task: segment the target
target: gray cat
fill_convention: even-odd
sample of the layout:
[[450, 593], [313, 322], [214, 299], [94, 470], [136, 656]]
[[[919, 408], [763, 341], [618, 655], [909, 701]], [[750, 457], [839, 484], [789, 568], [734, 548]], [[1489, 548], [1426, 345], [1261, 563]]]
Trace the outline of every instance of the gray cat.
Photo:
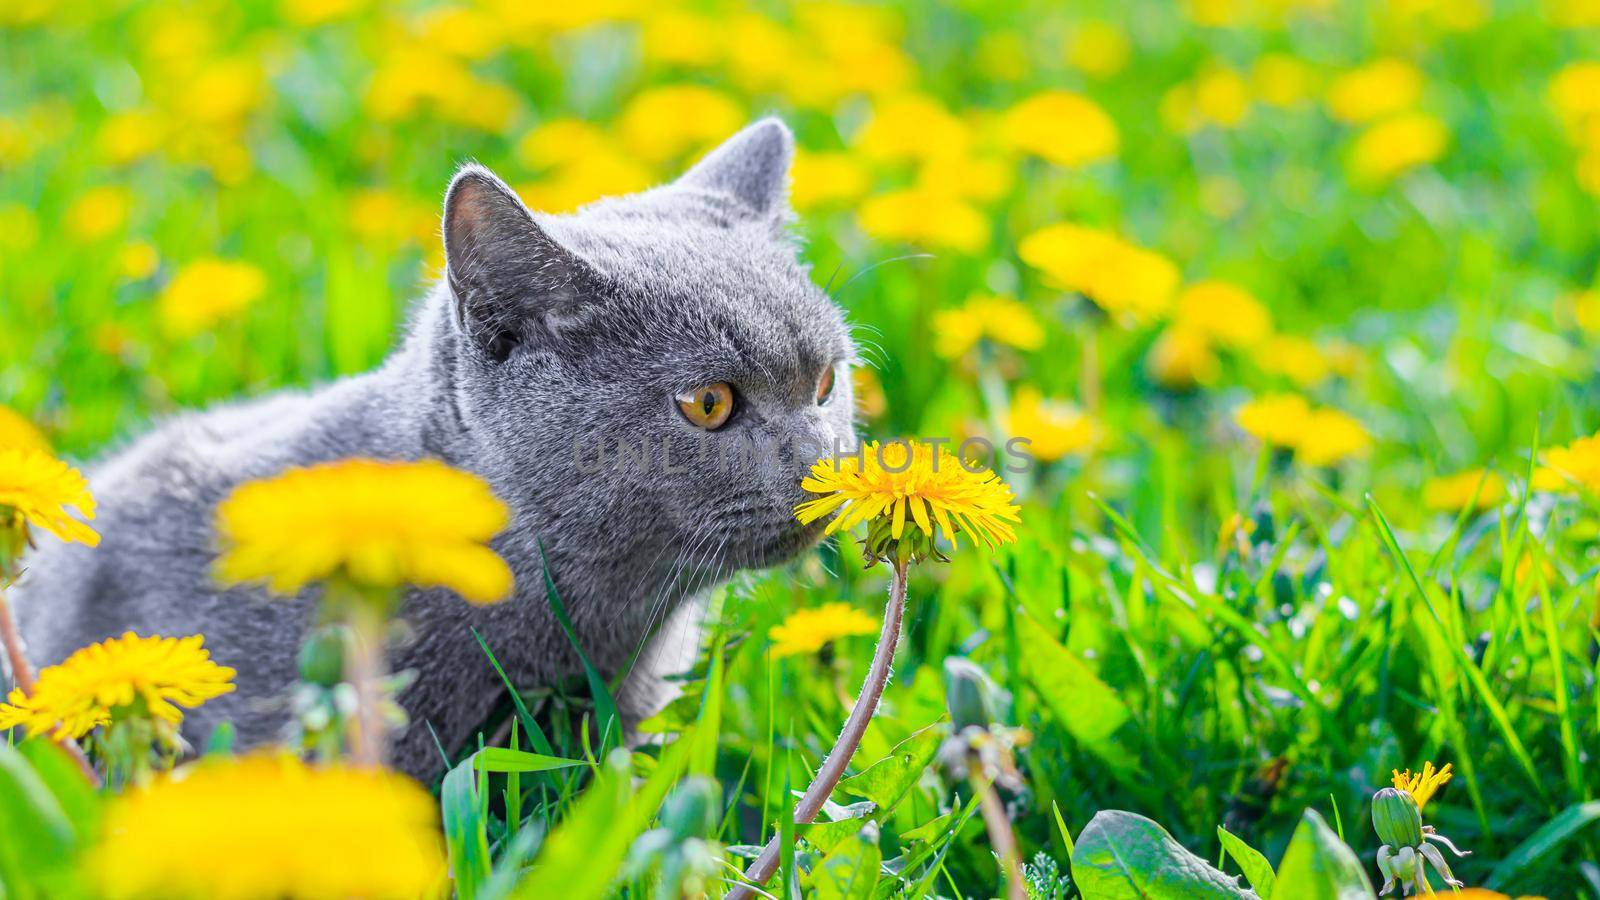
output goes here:
[[[513, 598], [478, 608], [443, 590], [411, 591], [403, 609], [414, 636], [391, 652], [391, 665], [418, 674], [399, 699], [413, 722], [395, 741], [394, 764], [424, 779], [443, 769], [426, 722], [451, 753], [464, 746], [501, 695], [502, 683], [471, 634], [479, 631], [517, 684], [537, 685], [572, 676], [580, 667], [544, 596], [540, 545], [582, 646], [606, 678], [621, 673], [652, 632], [699, 591], [741, 569], [767, 567], [792, 558], [818, 540], [819, 527], [800, 528], [791, 515], [809, 459], [853, 440], [848, 369], [855, 352], [840, 311], [810, 280], [789, 234], [788, 173], [794, 140], [784, 123], [769, 117], [735, 135], [673, 183], [632, 196], [602, 200], [568, 216], [534, 214], [490, 171], [468, 164], [449, 185], [443, 223], [448, 275], [421, 303], [403, 343], [379, 369], [306, 393], [289, 393], [175, 418], [90, 471], [103, 542], [96, 550], [46, 541], [30, 559], [16, 600], [21, 627], [36, 664], [54, 664], [79, 647], [132, 629], [142, 634], [204, 635], [216, 661], [237, 668], [237, 690], [189, 714], [183, 731], [197, 745], [220, 720], [232, 720], [242, 746], [282, 739], [289, 715], [284, 696], [296, 677], [297, 647], [310, 624], [311, 598], [272, 599], [256, 589], [218, 590], [212, 583], [214, 506], [238, 484], [297, 466], [354, 456], [394, 459], [436, 458], [483, 476], [512, 510], [512, 525], [492, 543], [517, 576]], [[649, 670], [667, 666], [690, 639], [666, 628], [621, 692], [625, 718], [647, 714], [661, 697]], [[777, 448], [751, 457], [726, 452], [738, 445]]]

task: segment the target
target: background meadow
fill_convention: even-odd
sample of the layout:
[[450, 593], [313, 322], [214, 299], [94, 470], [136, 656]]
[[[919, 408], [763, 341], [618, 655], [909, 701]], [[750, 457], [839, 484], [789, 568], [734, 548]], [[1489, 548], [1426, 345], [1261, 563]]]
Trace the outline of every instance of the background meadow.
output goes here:
[[[1200, 857], [1219, 861], [1218, 824], [1277, 861], [1308, 807], [1329, 821], [1376, 874], [1369, 800], [1393, 770], [1449, 761], [1458, 773], [1426, 817], [1472, 854], [1454, 867], [1467, 884], [1554, 897], [1599, 896], [1600, 743], [1600, 446], [1573, 443], [1600, 430], [1600, 10], [1593, 0], [1189, 0], [1183, 3], [589, 3], [155, 2], [6, 0], [0, 17], [0, 403], [40, 426], [61, 455], [86, 462], [176, 410], [357, 373], [380, 362], [442, 262], [437, 211], [450, 173], [468, 158], [490, 166], [544, 212], [659, 183], [757, 115], [782, 114], [800, 141], [792, 189], [803, 253], [855, 324], [864, 362], [855, 383], [867, 435], [1029, 437], [1043, 465], [1009, 478], [1024, 507], [1018, 544], [918, 571], [893, 683], [852, 769], [903, 759], [893, 799], [869, 779], [851, 796], [879, 801], [876, 836], [859, 818], [807, 839], [810, 859], [850, 859], [871, 878], [842, 889], [815, 870], [800, 883], [820, 896], [993, 896], [1003, 889], [981, 820], [919, 732], [945, 715], [944, 660], [968, 656], [1010, 694], [1001, 719], [1030, 733], [1007, 802], [1039, 896], [1075, 897], [1065, 841], [1105, 808], [1149, 815]], [[744, 578], [720, 594], [704, 660], [655, 729], [693, 736], [687, 769], [712, 780], [709, 849], [764, 842], [830, 745], [872, 653], [870, 636], [776, 648], [768, 633], [793, 612], [840, 600], [876, 619], [885, 579], [844, 542], [779, 573]], [[575, 895], [652, 891], [685, 836], [656, 816], [666, 789], [629, 794], [602, 762], [590, 773], [502, 779], [444, 818], [480, 830], [492, 890], [511, 890], [527, 861]], [[557, 756], [582, 757], [585, 698], [531, 693]], [[676, 840], [642, 851], [633, 839], [654, 826]]]

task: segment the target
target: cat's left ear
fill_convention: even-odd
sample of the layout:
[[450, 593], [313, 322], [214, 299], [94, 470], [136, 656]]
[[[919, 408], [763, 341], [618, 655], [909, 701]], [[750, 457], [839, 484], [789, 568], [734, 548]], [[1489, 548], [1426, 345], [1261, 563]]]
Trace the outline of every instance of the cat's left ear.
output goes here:
[[676, 185], [729, 195], [752, 217], [777, 222], [786, 221], [791, 215], [788, 198], [790, 167], [794, 153], [794, 139], [789, 127], [776, 117], [767, 117], [745, 128], [714, 149], [677, 180]]

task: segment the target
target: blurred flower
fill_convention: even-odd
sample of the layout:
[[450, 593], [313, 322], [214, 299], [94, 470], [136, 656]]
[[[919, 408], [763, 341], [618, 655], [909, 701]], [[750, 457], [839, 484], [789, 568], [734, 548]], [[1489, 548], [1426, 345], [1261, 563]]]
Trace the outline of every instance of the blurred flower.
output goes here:
[[1124, 316], [1139, 324], [1166, 315], [1180, 278], [1177, 267], [1164, 256], [1136, 246], [1107, 232], [1074, 224], [1059, 223], [1046, 226], [1024, 237], [1017, 249], [1023, 261], [1045, 273], [1048, 283], [1057, 288], [1080, 293], [1111, 314]]
[[1224, 66], [1211, 66], [1191, 81], [1174, 86], [1163, 97], [1160, 109], [1163, 120], [1170, 131], [1183, 135], [1209, 125], [1225, 129], [1238, 127], [1250, 112], [1251, 94], [1245, 79], [1232, 69]]
[[1544, 464], [1535, 471], [1531, 485], [1534, 490], [1552, 492], [1584, 490], [1594, 493], [1600, 493], [1600, 432], [1592, 436], [1579, 438], [1568, 445], [1548, 448], [1543, 452]]
[[964, 154], [933, 156], [922, 163], [918, 171], [916, 186], [920, 189], [929, 192], [943, 192], [959, 198], [977, 201], [991, 201], [1000, 197], [1011, 187], [1013, 172], [1011, 165], [1002, 160]]
[[439, 229], [439, 217], [432, 205], [382, 188], [368, 188], [357, 192], [351, 197], [349, 207], [349, 223], [353, 233], [364, 240], [396, 245], [433, 238]]
[[1370, 127], [1359, 136], [1352, 149], [1349, 164], [1353, 176], [1359, 181], [1370, 183], [1382, 183], [1409, 169], [1436, 161], [1444, 152], [1450, 140], [1449, 128], [1436, 117], [1421, 113], [1410, 113], [1387, 119]]
[[1059, 166], [1074, 167], [1110, 158], [1115, 155], [1118, 147], [1118, 130], [1112, 119], [1095, 103], [1082, 95], [1062, 90], [1051, 90], [1035, 94], [1013, 106], [1002, 115], [1001, 136], [1013, 149], [1031, 154]]
[[1250, 79], [1253, 96], [1260, 102], [1274, 107], [1285, 108], [1300, 104], [1310, 96], [1312, 91], [1312, 73], [1310, 67], [1300, 59], [1288, 53], [1267, 53], [1257, 59], [1252, 68]]
[[1068, 64], [1093, 77], [1108, 78], [1123, 70], [1131, 55], [1131, 44], [1125, 31], [1113, 23], [1101, 20], [1090, 20], [1079, 23], [1067, 41], [1065, 56]]
[[849, 204], [857, 200], [866, 193], [870, 186], [869, 176], [864, 166], [851, 154], [840, 152], [826, 152], [816, 153], [802, 150], [797, 152], [791, 170], [791, 202], [796, 210], [803, 213], [820, 207]]
[[466, 6], [445, 6], [422, 11], [417, 22], [417, 29], [424, 43], [464, 60], [475, 61], [489, 58], [506, 46], [506, 31], [491, 13]]
[[1430, 509], [1448, 512], [1457, 512], [1470, 506], [1475, 510], [1490, 508], [1499, 504], [1506, 497], [1507, 489], [1505, 480], [1496, 473], [1479, 468], [1463, 471], [1453, 475], [1434, 478], [1425, 483], [1423, 494], [1424, 505]]
[[878, 629], [878, 621], [871, 616], [843, 602], [830, 602], [813, 609], [799, 609], [790, 614], [782, 623], [771, 628], [768, 636], [773, 642], [772, 652], [775, 657], [816, 654], [825, 646], [843, 637], [874, 634]]
[[1317, 467], [1333, 466], [1348, 459], [1364, 455], [1372, 443], [1371, 435], [1360, 422], [1347, 414], [1331, 408], [1320, 408], [1312, 411], [1304, 424], [1304, 431], [1295, 444], [1296, 458], [1307, 465]]
[[159, 149], [166, 132], [164, 124], [156, 112], [148, 109], [135, 109], [114, 114], [102, 124], [96, 138], [96, 146], [101, 156], [111, 165], [124, 165], [149, 155]]
[[617, 134], [630, 153], [656, 164], [676, 158], [688, 152], [703, 150], [738, 130], [744, 120], [743, 110], [729, 95], [708, 87], [689, 84], [676, 84], [650, 88], [634, 96], [618, 115]]
[[43, 434], [30, 420], [4, 405], [0, 405], [0, 450], [13, 449], [32, 451], [43, 454], [49, 454], [51, 450], [49, 443]]
[[1147, 362], [1147, 370], [1151, 378], [1163, 387], [1175, 391], [1187, 391], [1197, 386], [1213, 382], [1220, 374], [1220, 364], [1212, 340], [1205, 333], [1189, 327], [1176, 324], [1165, 329], [1152, 347]]
[[20, 689], [13, 690], [4, 705], [0, 705], [0, 731], [24, 725], [30, 735], [47, 735], [56, 740], [80, 738], [121, 715], [151, 716], [176, 727], [184, 716], [179, 707], [195, 708], [210, 699], [233, 691], [234, 669], [217, 665], [202, 646], [201, 634], [183, 638], [137, 636], [132, 632], [77, 650], [59, 664], [41, 670], [32, 694], [25, 697]]
[[190, 79], [185, 79], [181, 107], [185, 115], [203, 125], [219, 127], [237, 122], [257, 107], [265, 97], [264, 83], [265, 77], [259, 62], [251, 58], [236, 57], [207, 61]]
[[1221, 280], [1206, 280], [1191, 284], [1179, 294], [1173, 316], [1175, 325], [1200, 333], [1218, 345], [1232, 349], [1245, 349], [1259, 344], [1270, 335], [1272, 326], [1270, 313], [1252, 294], [1235, 285]]
[[1330, 112], [1335, 118], [1348, 123], [1370, 122], [1384, 116], [1410, 109], [1420, 100], [1423, 84], [1423, 73], [1409, 61], [1384, 57], [1339, 75], [1327, 90], [1326, 101]]
[[855, 365], [851, 370], [853, 391], [857, 412], [867, 420], [878, 418], [887, 411], [887, 398], [880, 381], [874, 370], [866, 365]]
[[1551, 0], [1546, 5], [1550, 12], [1551, 20], [1557, 25], [1568, 28], [1600, 27], [1600, 0]]
[[1043, 461], [1053, 461], [1069, 455], [1080, 455], [1092, 448], [1098, 440], [1098, 429], [1093, 419], [1069, 403], [1046, 398], [1031, 384], [1019, 388], [1011, 403], [1006, 423], [1006, 430], [1010, 436], [1025, 438], [1029, 441], [1027, 449], [1030, 456]]
[[235, 317], [264, 293], [266, 285], [265, 274], [257, 267], [247, 262], [219, 259], [201, 259], [185, 265], [164, 288], [157, 301], [159, 315], [166, 332], [173, 337], [183, 339], [195, 336], [230, 318]]
[[1600, 290], [1586, 290], [1575, 292], [1567, 297], [1566, 303], [1573, 322], [1580, 330], [1593, 334], [1600, 334]]
[[1279, 334], [1268, 339], [1252, 356], [1255, 363], [1265, 373], [1283, 376], [1300, 389], [1309, 389], [1325, 381], [1332, 374], [1332, 366], [1327, 356], [1312, 341], [1299, 336]]
[[1585, 134], [1588, 124], [1600, 117], [1600, 61], [1589, 61], [1585, 60], [1567, 64], [1553, 78], [1548, 89], [1548, 99], [1571, 136], [1580, 137]]
[[854, 137], [854, 147], [866, 157], [881, 162], [894, 162], [925, 159], [933, 156], [965, 153], [971, 140], [969, 127], [934, 98], [918, 94], [906, 94], [884, 100], [873, 106], [871, 118]]
[[215, 572], [222, 583], [266, 582], [277, 594], [292, 595], [311, 582], [339, 574], [362, 586], [391, 587], [406, 583], [424, 587], [448, 587], [475, 604], [501, 601], [512, 589], [512, 573], [502, 559], [484, 544], [505, 527], [510, 513], [479, 477], [432, 460], [410, 463], [352, 459], [287, 471], [278, 476], [241, 485], [217, 507], [217, 531], [223, 548]]
[[529, 207], [545, 212], [558, 213], [569, 212], [600, 198], [631, 193], [648, 187], [651, 182], [649, 173], [624, 155], [609, 150], [580, 159], [556, 169], [538, 181], [519, 186], [518, 193]]
[[[940, 533], [955, 547], [959, 532], [991, 546], [1014, 542], [1016, 536], [1008, 522], [1021, 522], [1011, 489], [986, 467], [969, 471], [964, 461], [946, 449], [919, 442], [899, 440], [881, 444], [875, 441], [862, 444], [857, 454], [818, 460], [800, 486], [810, 493], [824, 495], [797, 505], [795, 514], [803, 525], [837, 513], [824, 530], [829, 535], [872, 521], [867, 547], [868, 559], [904, 556], [916, 558], [936, 553], [935, 542]], [[905, 533], [909, 521], [913, 534]]]
[[82, 194], [67, 208], [64, 219], [68, 231], [75, 237], [86, 242], [94, 242], [105, 238], [122, 229], [126, 223], [134, 198], [129, 190], [121, 186], [107, 185], [92, 188]]
[[335, 21], [350, 18], [362, 11], [370, 4], [371, 0], [279, 0], [279, 13], [289, 24], [304, 28], [313, 27]]
[[429, 113], [446, 120], [491, 133], [503, 132], [509, 125], [519, 102], [517, 94], [504, 85], [477, 77], [458, 59], [438, 49], [416, 41], [395, 43], [381, 60], [367, 86], [365, 104], [367, 111], [381, 122], [391, 122]]
[[659, 64], [681, 66], [688, 69], [707, 69], [720, 60], [723, 44], [718, 20], [690, 11], [665, 7], [646, 16], [642, 23], [641, 42], [641, 55], [645, 60]]
[[877, 240], [888, 242], [902, 242], [925, 247], [971, 253], [979, 251], [989, 241], [989, 221], [981, 212], [960, 198], [942, 190], [907, 188], [872, 196], [862, 203], [856, 215], [861, 229]]
[[1392, 770], [1392, 782], [1394, 787], [1411, 795], [1419, 810], [1423, 809], [1439, 788], [1449, 781], [1453, 775], [1453, 766], [1449, 763], [1437, 771], [1429, 760], [1418, 773], [1414, 774], [1408, 769], [1404, 772]]
[[1031, 309], [1014, 298], [994, 295], [972, 295], [958, 308], [936, 312], [934, 317], [935, 351], [942, 357], [954, 359], [965, 355], [983, 339], [1025, 350], [1036, 350], [1044, 344], [1044, 329]]
[[615, 150], [613, 142], [600, 127], [588, 121], [569, 117], [557, 117], [546, 120], [523, 136], [516, 145], [516, 157], [524, 165], [538, 170], [576, 163], [601, 152], [609, 153]]
[[26, 251], [35, 246], [39, 236], [39, 227], [38, 218], [34, 211], [19, 202], [11, 204], [0, 204], [0, 248], [16, 251]]
[[74, 509], [85, 519], [92, 521], [95, 517], [96, 505], [86, 480], [78, 470], [40, 450], [14, 445], [0, 448], [0, 532], [9, 527], [15, 531], [19, 525], [31, 525], [44, 529], [65, 542], [96, 546], [99, 542], [99, 534], [67, 512], [68, 508]]
[[153, 275], [159, 266], [160, 256], [154, 245], [147, 241], [133, 241], [123, 246], [117, 253], [117, 268], [122, 278], [131, 281], [140, 281]]
[[262, 753], [238, 759], [209, 758], [113, 799], [105, 813], [100, 844], [90, 856], [105, 896], [118, 898], [154, 896], [232, 900], [266, 897], [341, 897], [406, 898], [435, 895], [445, 876], [442, 844], [437, 827], [437, 805], [421, 786], [401, 775], [374, 768], [308, 765], [288, 755]]

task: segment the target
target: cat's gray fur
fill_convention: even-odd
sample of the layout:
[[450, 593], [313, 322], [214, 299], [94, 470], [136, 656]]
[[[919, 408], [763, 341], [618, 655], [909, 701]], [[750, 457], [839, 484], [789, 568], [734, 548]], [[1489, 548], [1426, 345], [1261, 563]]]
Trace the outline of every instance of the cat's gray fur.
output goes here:
[[[619, 673], [649, 632], [694, 592], [738, 570], [778, 564], [813, 543], [818, 531], [793, 522], [805, 455], [785, 452], [775, 466], [739, 477], [700, 453], [753, 437], [824, 448], [851, 440], [850, 340], [839, 309], [810, 280], [789, 234], [788, 168], [794, 142], [785, 124], [767, 118], [738, 133], [674, 183], [636, 195], [599, 201], [569, 216], [531, 214], [493, 174], [473, 164], [459, 170], [445, 200], [446, 279], [422, 303], [402, 344], [378, 370], [307, 393], [287, 393], [176, 418], [91, 470], [103, 543], [95, 549], [43, 540], [15, 597], [23, 631], [36, 664], [54, 664], [79, 647], [132, 629], [143, 634], [204, 634], [215, 659], [238, 670], [236, 691], [189, 714], [184, 733], [194, 743], [227, 718], [245, 745], [282, 738], [288, 714], [282, 697], [296, 675], [296, 651], [311, 614], [311, 599], [271, 600], [261, 590], [213, 588], [213, 508], [234, 486], [297, 466], [354, 456], [394, 459], [438, 458], [483, 476], [513, 510], [513, 524], [492, 543], [516, 573], [516, 594], [501, 604], [477, 608], [442, 590], [412, 591], [403, 610], [415, 637], [393, 651], [392, 665], [416, 670], [417, 680], [400, 698], [414, 722], [396, 741], [396, 765], [424, 778], [443, 768], [424, 721], [452, 751], [464, 745], [499, 696], [500, 680], [470, 634], [477, 628], [516, 682], [532, 686], [571, 676], [579, 667], [543, 596], [540, 542], [584, 649], [607, 677]], [[575, 438], [656, 442], [675, 435], [672, 464], [593, 471], [574, 449]], [[736, 384], [741, 404], [729, 426], [708, 435], [691, 427], [672, 402], [676, 393], [718, 380]], [[644, 714], [655, 697], [648, 678], [635, 678], [623, 693], [633, 715]], [[815, 402], [819, 374], [836, 365], [838, 387], [825, 405]]]

